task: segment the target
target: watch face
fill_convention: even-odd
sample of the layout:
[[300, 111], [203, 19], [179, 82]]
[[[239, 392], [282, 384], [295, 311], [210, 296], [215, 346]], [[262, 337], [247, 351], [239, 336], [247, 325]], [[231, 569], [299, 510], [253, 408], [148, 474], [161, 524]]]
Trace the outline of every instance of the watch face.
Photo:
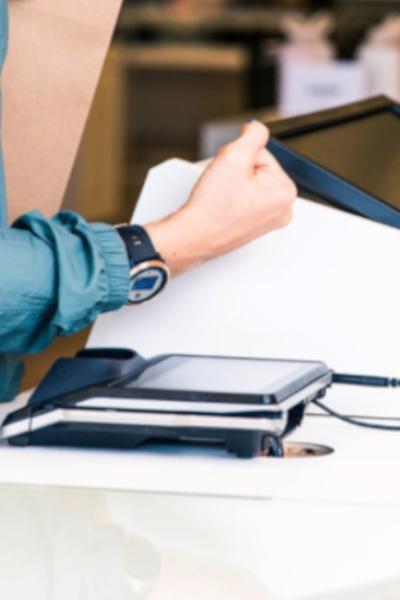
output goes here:
[[131, 286], [129, 296], [130, 303], [139, 303], [147, 301], [159, 293], [166, 283], [167, 279], [167, 272], [161, 268], [154, 267], [152, 268], [148, 268], [133, 276], [131, 280]]

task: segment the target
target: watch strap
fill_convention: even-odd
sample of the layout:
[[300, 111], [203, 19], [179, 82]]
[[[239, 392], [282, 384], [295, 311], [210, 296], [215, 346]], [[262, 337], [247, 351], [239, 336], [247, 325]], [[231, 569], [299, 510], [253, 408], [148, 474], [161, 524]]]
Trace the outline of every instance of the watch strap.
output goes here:
[[117, 230], [124, 242], [127, 250], [130, 266], [132, 268], [141, 263], [151, 260], [163, 260], [161, 256], [156, 251], [149, 236], [143, 227], [136, 225], [117, 226]]

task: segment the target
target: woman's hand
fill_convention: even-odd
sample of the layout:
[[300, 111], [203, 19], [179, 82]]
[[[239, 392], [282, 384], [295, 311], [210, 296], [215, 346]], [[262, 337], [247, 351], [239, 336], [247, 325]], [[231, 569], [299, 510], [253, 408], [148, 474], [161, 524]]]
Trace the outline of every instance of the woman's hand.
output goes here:
[[146, 228], [157, 250], [169, 265], [173, 274], [179, 274], [204, 261], [237, 248], [264, 234], [286, 226], [292, 218], [292, 207], [297, 195], [296, 186], [286, 174], [272, 155], [266, 148], [269, 136], [268, 129], [259, 122], [253, 121], [245, 126], [240, 137], [220, 150], [217, 156], [210, 164], [194, 189], [189, 200], [181, 209], [162, 220], [147, 225]]

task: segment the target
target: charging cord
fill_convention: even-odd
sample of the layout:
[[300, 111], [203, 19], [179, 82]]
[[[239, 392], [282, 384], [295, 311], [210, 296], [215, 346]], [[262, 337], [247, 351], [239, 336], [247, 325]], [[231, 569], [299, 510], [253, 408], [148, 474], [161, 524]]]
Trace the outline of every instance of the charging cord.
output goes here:
[[[343, 384], [370, 387], [395, 388], [400, 387], [400, 379], [346, 374], [334, 373], [333, 378], [333, 384]], [[327, 414], [348, 424], [359, 427], [370, 429], [385, 431], [400, 432], [400, 426], [394, 426], [375, 423], [371, 423], [366, 421], [348, 417], [332, 409], [319, 400], [315, 400], [314, 404]]]
[[333, 378], [333, 384], [343, 384], [360, 386], [375, 387], [391, 387], [395, 388], [400, 387], [400, 379], [381, 377], [358, 375], [346, 374], [334, 373]]

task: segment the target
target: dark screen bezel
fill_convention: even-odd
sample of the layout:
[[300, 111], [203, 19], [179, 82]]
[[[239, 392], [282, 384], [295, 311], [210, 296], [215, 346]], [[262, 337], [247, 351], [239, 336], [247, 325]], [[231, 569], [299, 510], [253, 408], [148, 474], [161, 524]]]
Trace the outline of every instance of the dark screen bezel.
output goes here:
[[317, 374], [310, 372], [287, 383], [273, 393], [247, 393], [217, 392], [193, 390], [160, 390], [160, 388], [143, 388], [127, 385], [134, 382], [137, 377], [127, 377], [110, 386], [129, 396], [130, 395], [138, 397], [171, 400], [186, 400], [194, 402], [209, 402], [242, 403], [269, 405], [280, 404], [295, 394], [313, 383], [329, 375], [331, 371], [326, 364], [320, 361], [316, 361], [281, 359], [274, 359], [250, 357], [211, 355], [183, 354], [174, 353], [156, 357], [148, 362], [148, 367], [152, 366], [167, 359], [176, 358], [228, 359], [271, 362], [284, 362], [290, 364], [308, 365], [321, 368]]
[[[311, 165], [333, 176], [346, 184], [368, 196], [377, 200], [384, 205], [400, 214], [399, 208], [384, 198], [371, 193], [368, 189], [362, 187], [333, 170], [329, 166], [321, 164], [316, 160], [307, 156], [289, 146], [285, 141], [314, 132], [324, 130], [328, 132], [336, 127], [367, 118], [372, 118], [385, 112], [389, 112], [400, 118], [400, 105], [383, 95], [361, 102], [343, 106], [333, 109], [305, 115], [275, 122], [268, 124], [271, 135], [271, 142], [286, 150], [290, 155], [299, 157]], [[303, 183], [301, 187], [307, 192], [315, 194], [315, 190], [309, 189]], [[326, 200], [330, 201], [328, 196], [321, 196]]]

